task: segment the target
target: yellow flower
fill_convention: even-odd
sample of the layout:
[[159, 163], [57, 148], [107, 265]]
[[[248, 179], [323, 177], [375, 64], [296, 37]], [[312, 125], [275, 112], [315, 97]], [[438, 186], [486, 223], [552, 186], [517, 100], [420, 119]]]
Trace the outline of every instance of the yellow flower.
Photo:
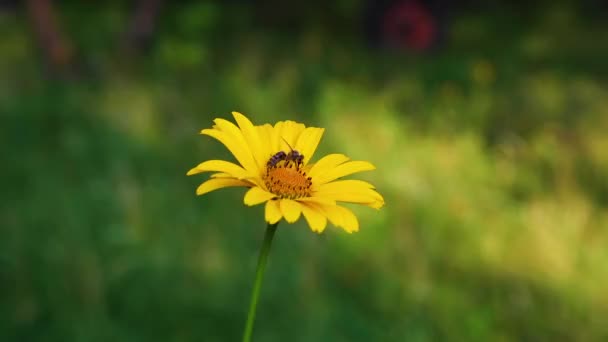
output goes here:
[[315, 163], [310, 162], [324, 132], [323, 128], [307, 127], [303, 124], [292, 121], [280, 121], [273, 126], [269, 124], [254, 126], [248, 118], [237, 112], [232, 112], [238, 126], [224, 119], [215, 119], [213, 128], [201, 130], [201, 134], [210, 136], [223, 143], [241, 165], [221, 160], [211, 160], [203, 162], [189, 171], [186, 175], [192, 175], [204, 172], [215, 172], [210, 179], [202, 183], [196, 190], [198, 196], [221, 188], [240, 186], [249, 188], [244, 197], [244, 203], [250, 206], [265, 203], [265, 220], [272, 225], [283, 218], [290, 223], [297, 221], [302, 214], [312, 230], [320, 233], [326, 228], [327, 220], [350, 233], [358, 231], [359, 225], [357, 217], [347, 208], [336, 203], [347, 202], [361, 204], [378, 209], [384, 205], [384, 199], [369, 182], [358, 180], [338, 180], [342, 177], [359, 172], [376, 169], [371, 163], [364, 161], [350, 161], [344, 154], [328, 154]]

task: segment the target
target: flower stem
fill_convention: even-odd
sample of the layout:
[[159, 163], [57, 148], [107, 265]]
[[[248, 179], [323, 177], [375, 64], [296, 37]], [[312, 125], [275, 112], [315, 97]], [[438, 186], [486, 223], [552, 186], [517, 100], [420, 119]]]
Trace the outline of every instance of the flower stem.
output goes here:
[[278, 223], [274, 224], [268, 224], [265, 234], [263, 243], [260, 252], [258, 260], [254, 284], [251, 295], [249, 310], [247, 318], [246, 325], [242, 342], [250, 342], [255, 319], [257, 303], [266, 265], [267, 260], [272, 242]]

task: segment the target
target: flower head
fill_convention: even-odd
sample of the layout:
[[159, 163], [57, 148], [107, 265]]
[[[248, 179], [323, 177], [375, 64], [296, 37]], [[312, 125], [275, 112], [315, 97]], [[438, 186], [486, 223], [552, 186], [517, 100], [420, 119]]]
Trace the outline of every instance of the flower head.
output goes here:
[[350, 210], [337, 202], [357, 203], [378, 209], [384, 205], [384, 199], [369, 182], [358, 180], [343, 180], [339, 178], [355, 173], [376, 169], [371, 163], [364, 161], [351, 161], [344, 154], [328, 154], [312, 164], [311, 159], [322, 137], [324, 128], [307, 127], [303, 124], [292, 121], [279, 121], [273, 126], [269, 124], [254, 126], [248, 118], [237, 112], [232, 112], [237, 125], [220, 118], [214, 120], [215, 125], [210, 129], [203, 129], [200, 133], [212, 137], [221, 142], [234, 156], [240, 165], [222, 160], [211, 160], [201, 163], [187, 172], [187, 176], [205, 172], [215, 172], [210, 179], [202, 183], [196, 190], [198, 196], [221, 188], [240, 186], [249, 188], [244, 197], [244, 203], [249, 206], [265, 203], [265, 218], [268, 223], [274, 224], [283, 218], [290, 223], [296, 222], [302, 214], [312, 230], [321, 233], [325, 228], [328, 221], [350, 233], [359, 230], [358, 218]]

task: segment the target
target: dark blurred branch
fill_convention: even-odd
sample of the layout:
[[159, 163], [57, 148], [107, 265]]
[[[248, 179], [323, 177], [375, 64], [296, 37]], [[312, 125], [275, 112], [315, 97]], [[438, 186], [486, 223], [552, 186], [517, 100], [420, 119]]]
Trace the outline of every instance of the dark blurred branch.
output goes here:
[[28, 13], [34, 29], [39, 44], [44, 54], [46, 62], [51, 69], [56, 72], [65, 71], [65, 69], [71, 65], [73, 57], [73, 49], [68, 40], [64, 37], [60, 31], [55, 11], [51, 0], [27, 0]]
[[128, 50], [135, 52], [144, 50], [148, 48], [152, 39], [154, 33], [157, 20], [160, 10], [162, 2], [161, 0], [140, 0], [137, 5], [126, 36], [125, 47]]

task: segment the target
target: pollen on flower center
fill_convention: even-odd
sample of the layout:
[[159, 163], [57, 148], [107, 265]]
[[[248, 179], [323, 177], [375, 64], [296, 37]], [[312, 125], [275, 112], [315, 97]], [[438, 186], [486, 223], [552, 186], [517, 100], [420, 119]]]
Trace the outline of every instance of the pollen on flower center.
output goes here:
[[274, 155], [267, 164], [266, 172], [264, 178], [265, 183], [269, 191], [281, 198], [286, 198], [293, 199], [310, 196], [310, 191], [312, 183], [311, 177], [308, 177], [302, 168], [302, 157], [295, 150], [287, 154], [280, 152]]

